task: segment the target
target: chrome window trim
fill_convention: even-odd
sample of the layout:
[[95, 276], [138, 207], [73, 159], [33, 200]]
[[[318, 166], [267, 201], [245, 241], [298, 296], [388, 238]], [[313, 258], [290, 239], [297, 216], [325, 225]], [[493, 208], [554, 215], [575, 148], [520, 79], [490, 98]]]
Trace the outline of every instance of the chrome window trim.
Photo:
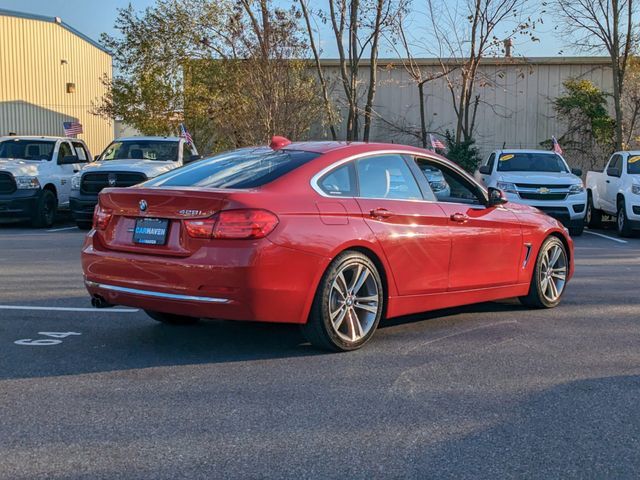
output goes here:
[[[438, 200], [434, 201], [423, 199], [402, 199], [378, 198], [347, 196], [332, 196], [323, 191], [318, 184], [320, 178], [334, 169], [339, 167], [348, 162], [357, 160], [361, 158], [392, 154], [409, 155], [415, 158], [424, 158], [442, 165], [448, 168], [452, 168], [476, 185], [488, 196], [487, 190], [481, 185], [469, 174], [458, 167], [448, 164], [437, 158], [431, 156], [427, 153], [418, 152], [401, 149], [390, 149], [386, 150], [382, 150], [357, 154], [337, 161], [317, 172], [310, 180], [310, 185], [313, 190], [321, 196], [327, 198], [351, 198], [349, 199], [361, 198], [369, 200], [382, 200], [405, 201], [416, 202], [439, 203]], [[454, 202], [445, 202], [449, 204]]]
[[221, 304], [230, 303], [230, 300], [225, 298], [207, 297], [196, 296], [175, 294], [160, 292], [139, 289], [103, 284], [86, 280], [85, 279], [85, 284], [90, 287], [113, 291], [122, 293], [126, 293], [151, 297], [166, 299], [188, 301], [193, 301], [209, 303], [216, 303]]

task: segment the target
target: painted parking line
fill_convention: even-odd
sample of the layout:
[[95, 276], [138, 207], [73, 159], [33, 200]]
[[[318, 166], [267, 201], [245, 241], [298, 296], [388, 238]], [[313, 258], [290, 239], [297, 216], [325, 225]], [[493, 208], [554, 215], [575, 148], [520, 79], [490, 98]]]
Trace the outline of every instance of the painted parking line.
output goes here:
[[50, 229], [46, 231], [51, 233], [63, 231], [76, 229], [79, 227], [75, 226], [71, 226], [73, 227], [66, 227], [54, 229]]
[[45, 311], [56, 311], [79, 312], [91, 312], [98, 313], [96, 312], [115, 313], [134, 313], [140, 311], [136, 309], [108, 308], [103, 309], [70, 307], [53, 307], [31, 306], [5, 305], [0, 305], [0, 310], [22, 310]]
[[615, 242], [624, 244], [628, 243], [627, 241], [620, 239], [612, 237], [606, 235], [591, 231], [586, 230], [583, 232], [589, 234], [593, 235], [610, 240], [614, 241]]

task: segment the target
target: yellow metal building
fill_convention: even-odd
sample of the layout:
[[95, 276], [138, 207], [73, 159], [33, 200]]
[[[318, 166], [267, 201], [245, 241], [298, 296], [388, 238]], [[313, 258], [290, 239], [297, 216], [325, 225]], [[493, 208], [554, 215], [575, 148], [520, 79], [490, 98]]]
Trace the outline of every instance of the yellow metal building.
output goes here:
[[90, 113], [95, 105], [107, 91], [101, 79], [112, 75], [112, 56], [102, 46], [65, 23], [60, 18], [29, 14], [0, 9], [0, 136], [12, 133], [20, 135], [48, 135], [63, 136], [63, 122], [77, 121], [82, 124], [84, 133], [77, 136], [85, 140], [94, 155], [99, 153], [114, 138], [114, 125], [112, 120], [99, 117]]

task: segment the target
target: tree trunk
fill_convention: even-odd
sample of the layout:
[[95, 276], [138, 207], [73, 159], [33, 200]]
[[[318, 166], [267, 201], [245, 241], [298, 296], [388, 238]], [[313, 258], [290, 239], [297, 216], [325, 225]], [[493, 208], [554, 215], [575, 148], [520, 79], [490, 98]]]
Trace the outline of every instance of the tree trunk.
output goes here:
[[369, 79], [369, 85], [366, 105], [365, 106], [365, 122], [363, 135], [363, 139], [365, 142], [369, 141], [370, 132], [372, 120], [372, 109], [373, 101], [375, 97], [377, 76], [378, 43], [382, 16], [382, 12], [385, 0], [378, 0], [376, 10], [376, 17], [370, 54]]
[[418, 82], [420, 112], [421, 132], [421, 139], [423, 148], [427, 148], [427, 134], [425, 112], [424, 87], [425, 82], [423, 81], [419, 83]]

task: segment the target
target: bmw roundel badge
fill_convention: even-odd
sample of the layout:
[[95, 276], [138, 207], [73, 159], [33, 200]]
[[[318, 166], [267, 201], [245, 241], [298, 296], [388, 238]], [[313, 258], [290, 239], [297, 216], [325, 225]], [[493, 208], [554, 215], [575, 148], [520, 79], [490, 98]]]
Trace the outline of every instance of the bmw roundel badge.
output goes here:
[[146, 201], [144, 200], [140, 200], [139, 205], [139, 210], [143, 212], [147, 210], [148, 205]]

